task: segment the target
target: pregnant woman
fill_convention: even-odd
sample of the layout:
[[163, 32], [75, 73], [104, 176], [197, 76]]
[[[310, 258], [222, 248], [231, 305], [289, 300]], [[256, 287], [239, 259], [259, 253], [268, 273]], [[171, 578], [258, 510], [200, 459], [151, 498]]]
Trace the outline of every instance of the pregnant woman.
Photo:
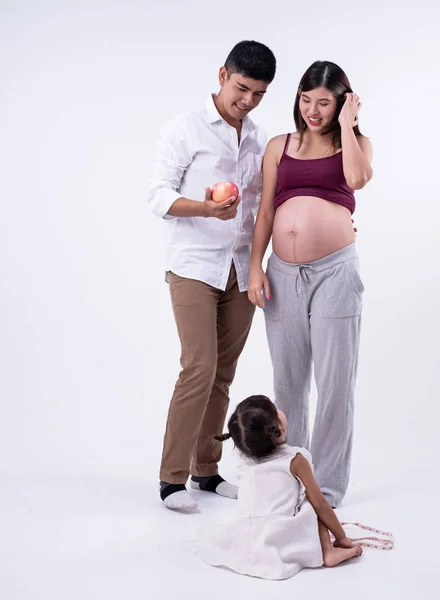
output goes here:
[[[355, 209], [354, 191], [363, 188], [372, 177], [371, 161], [372, 149], [370, 141], [359, 132], [358, 115], [361, 104], [342, 69], [331, 62], [319, 61], [312, 64], [301, 79], [294, 107], [295, 132], [270, 139], [264, 156], [262, 197], [254, 233], [248, 294], [251, 301], [265, 310], [266, 328], [274, 375], [275, 403], [285, 413], [290, 426], [287, 439], [290, 445], [310, 448], [314, 459], [316, 480], [333, 508], [339, 505], [348, 488], [353, 434], [353, 407], [361, 321], [363, 285], [360, 276], [351, 217]], [[311, 445], [309, 438], [309, 399], [312, 363], [318, 392], [318, 403]], [[261, 263], [272, 235], [272, 250], [265, 275]]]

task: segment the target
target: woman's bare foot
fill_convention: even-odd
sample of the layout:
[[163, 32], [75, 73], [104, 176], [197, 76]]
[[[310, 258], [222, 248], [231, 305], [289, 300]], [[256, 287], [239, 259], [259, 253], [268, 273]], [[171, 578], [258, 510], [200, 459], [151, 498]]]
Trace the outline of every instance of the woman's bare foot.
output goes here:
[[324, 563], [325, 567], [333, 567], [347, 560], [357, 557], [361, 556], [362, 552], [362, 547], [358, 545], [354, 545], [354, 547], [350, 548], [337, 548], [333, 546], [331, 548], [325, 549], [323, 553]]

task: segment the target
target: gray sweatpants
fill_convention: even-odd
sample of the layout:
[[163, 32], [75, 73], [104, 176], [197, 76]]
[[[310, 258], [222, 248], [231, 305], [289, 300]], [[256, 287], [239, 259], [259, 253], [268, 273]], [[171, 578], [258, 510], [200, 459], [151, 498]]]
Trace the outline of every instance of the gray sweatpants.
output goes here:
[[[310, 263], [286, 263], [272, 253], [268, 261], [267, 274], [271, 288], [272, 300], [266, 302], [266, 328], [274, 375], [275, 404], [286, 413], [288, 424], [288, 441], [290, 445], [310, 448], [315, 466], [315, 476], [322, 491], [332, 506], [337, 506], [345, 495], [349, 480], [353, 432], [353, 408], [361, 319], [363, 286], [359, 273], [357, 252], [353, 243], [328, 256]], [[309, 400], [312, 360], [318, 394], [316, 417], [310, 447], [309, 430]]]

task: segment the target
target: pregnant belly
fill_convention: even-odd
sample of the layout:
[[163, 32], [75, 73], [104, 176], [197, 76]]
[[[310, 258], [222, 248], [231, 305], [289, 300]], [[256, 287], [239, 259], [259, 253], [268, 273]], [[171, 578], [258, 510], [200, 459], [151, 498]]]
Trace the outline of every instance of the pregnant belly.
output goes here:
[[350, 211], [342, 206], [319, 198], [301, 196], [288, 199], [277, 210], [274, 217], [272, 244], [274, 253], [282, 260], [288, 262], [310, 262], [325, 257], [355, 241], [355, 236], [352, 224]]

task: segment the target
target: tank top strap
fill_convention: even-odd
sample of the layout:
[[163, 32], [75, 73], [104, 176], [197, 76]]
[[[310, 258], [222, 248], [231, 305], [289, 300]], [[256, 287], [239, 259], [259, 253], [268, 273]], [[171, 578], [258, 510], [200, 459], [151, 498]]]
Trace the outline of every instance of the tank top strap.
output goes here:
[[283, 156], [286, 155], [287, 151], [287, 150], [289, 146], [291, 135], [291, 133], [290, 132], [287, 136], [286, 141], [283, 152]]

